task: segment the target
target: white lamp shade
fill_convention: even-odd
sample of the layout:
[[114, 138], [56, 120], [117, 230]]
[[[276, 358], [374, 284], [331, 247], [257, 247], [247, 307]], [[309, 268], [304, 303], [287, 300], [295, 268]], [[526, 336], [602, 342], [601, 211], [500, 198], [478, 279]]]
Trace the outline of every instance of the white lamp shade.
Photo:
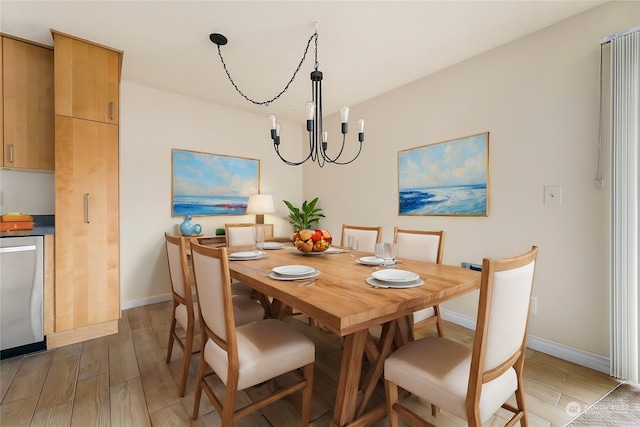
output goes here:
[[246, 213], [251, 213], [258, 214], [271, 213], [275, 211], [274, 206], [273, 199], [272, 195], [262, 194], [257, 194], [249, 197]]

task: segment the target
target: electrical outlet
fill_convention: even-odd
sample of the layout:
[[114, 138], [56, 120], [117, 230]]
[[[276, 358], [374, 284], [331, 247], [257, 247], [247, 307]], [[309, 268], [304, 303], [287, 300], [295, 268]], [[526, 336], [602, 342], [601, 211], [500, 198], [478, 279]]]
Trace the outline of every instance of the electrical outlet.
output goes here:
[[538, 304], [537, 297], [533, 297], [531, 298], [530, 307], [530, 312], [533, 314], [537, 314], [537, 306]]

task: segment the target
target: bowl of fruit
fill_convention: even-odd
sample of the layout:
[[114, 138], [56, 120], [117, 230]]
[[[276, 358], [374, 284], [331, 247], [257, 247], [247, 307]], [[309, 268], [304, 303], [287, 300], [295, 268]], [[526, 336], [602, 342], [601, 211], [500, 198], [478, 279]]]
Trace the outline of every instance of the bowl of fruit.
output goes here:
[[330, 247], [332, 240], [332, 235], [327, 231], [318, 229], [314, 230], [304, 229], [293, 234], [293, 241], [296, 248], [302, 252], [308, 253], [311, 252], [324, 252]]

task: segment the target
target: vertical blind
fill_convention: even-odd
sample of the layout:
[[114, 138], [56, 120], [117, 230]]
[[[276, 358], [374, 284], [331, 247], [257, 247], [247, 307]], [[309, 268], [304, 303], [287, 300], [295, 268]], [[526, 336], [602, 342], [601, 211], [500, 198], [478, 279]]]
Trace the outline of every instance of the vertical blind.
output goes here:
[[611, 375], [635, 383], [639, 383], [640, 360], [639, 356], [640, 336], [640, 321], [639, 317], [640, 295], [638, 288], [638, 264], [640, 260], [638, 219], [639, 181], [639, 174], [640, 74], [640, 27], [610, 36], [603, 43], [610, 43], [610, 85], [606, 89], [610, 91], [610, 111], [605, 113], [610, 121], [612, 190], [611, 215]]

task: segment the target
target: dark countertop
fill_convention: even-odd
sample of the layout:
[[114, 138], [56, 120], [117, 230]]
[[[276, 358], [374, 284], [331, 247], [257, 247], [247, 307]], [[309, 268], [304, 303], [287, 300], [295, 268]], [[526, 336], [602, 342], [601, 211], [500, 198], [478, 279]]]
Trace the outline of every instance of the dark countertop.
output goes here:
[[25, 230], [9, 231], [0, 232], [0, 237], [17, 237], [22, 236], [45, 235], [55, 234], [54, 219], [54, 215], [33, 215], [35, 225], [33, 229], [29, 230]]

